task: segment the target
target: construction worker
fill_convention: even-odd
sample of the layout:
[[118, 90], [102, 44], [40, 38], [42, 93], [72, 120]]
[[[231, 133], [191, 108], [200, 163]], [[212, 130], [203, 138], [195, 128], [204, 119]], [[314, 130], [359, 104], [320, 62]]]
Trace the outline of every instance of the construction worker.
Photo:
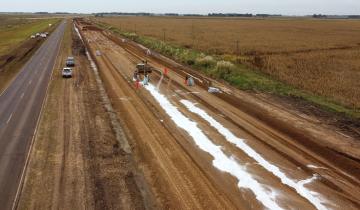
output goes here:
[[187, 80], [187, 85], [190, 86], [194, 86], [195, 82], [194, 84], [194, 80], [192, 76], [189, 76]]
[[143, 85], [148, 85], [149, 81], [149, 77], [147, 73], [144, 77], [143, 81]]
[[137, 70], [135, 71], [134, 72], [133, 77], [133, 81], [140, 80], [139, 76], [139, 72]]
[[188, 74], [187, 76], [186, 74], [184, 84], [188, 85], [187, 84], [187, 82], [189, 78]]
[[149, 56], [151, 55], [151, 53], [150, 49], [147, 49], [146, 51], [146, 55]]

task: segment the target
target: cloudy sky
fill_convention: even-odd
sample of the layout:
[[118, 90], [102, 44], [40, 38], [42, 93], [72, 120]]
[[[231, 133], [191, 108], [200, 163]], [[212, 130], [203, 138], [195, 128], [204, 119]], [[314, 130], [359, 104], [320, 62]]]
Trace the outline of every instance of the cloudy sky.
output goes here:
[[237, 13], [266, 13], [292, 15], [304, 15], [317, 13], [328, 14], [360, 14], [360, 0], [150, 0], [133, 0], [129, 1], [119, 0], [63, 0], [59, 1], [45, 0], [0, 0], [0, 12], [31, 12], [44, 11], [53, 12], [60, 11], [85, 13], [94, 12], [110, 12], [114, 11], [123, 12], [144, 12], [163, 13], [167, 12], [184, 13], [197, 13], [206, 14], [212, 12]]

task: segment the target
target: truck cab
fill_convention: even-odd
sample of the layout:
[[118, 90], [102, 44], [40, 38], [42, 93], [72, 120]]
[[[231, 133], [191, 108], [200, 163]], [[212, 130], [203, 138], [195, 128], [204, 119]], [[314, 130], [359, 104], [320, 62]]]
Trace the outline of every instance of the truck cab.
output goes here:
[[63, 68], [62, 73], [62, 77], [65, 78], [71, 78], [72, 76], [72, 69], [67, 67], [65, 68]]
[[136, 73], [143, 74], [148, 74], [152, 73], [152, 69], [153, 71], [152, 67], [147, 64], [147, 61], [143, 61], [142, 63], [137, 64], [136, 69]]

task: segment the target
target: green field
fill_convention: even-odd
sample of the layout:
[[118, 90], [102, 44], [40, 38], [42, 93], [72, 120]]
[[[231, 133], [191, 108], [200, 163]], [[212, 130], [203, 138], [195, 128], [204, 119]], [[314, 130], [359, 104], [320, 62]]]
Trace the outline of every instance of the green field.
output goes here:
[[22, 42], [30, 38], [31, 35], [39, 32], [43, 32], [49, 29], [49, 24], [54, 24], [60, 21], [57, 19], [26, 19], [14, 17], [4, 17], [0, 17], [0, 57], [18, 46]]
[[[0, 92], [6, 88], [12, 80], [17, 74], [21, 68], [26, 62], [33, 54], [43, 41], [43, 39], [31, 39], [30, 36], [39, 32], [52, 32], [54, 29], [56, 24], [59, 23], [60, 19], [27, 19], [20, 16], [0, 16]], [[49, 24], [52, 24], [52, 27], [49, 27]]]

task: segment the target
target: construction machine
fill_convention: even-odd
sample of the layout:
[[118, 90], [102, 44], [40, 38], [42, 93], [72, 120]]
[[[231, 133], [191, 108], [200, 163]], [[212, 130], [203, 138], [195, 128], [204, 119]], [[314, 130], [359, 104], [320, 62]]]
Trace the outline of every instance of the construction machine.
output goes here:
[[143, 74], [143, 75], [147, 74], [152, 73], [153, 69], [152, 67], [147, 64], [147, 61], [142, 61], [142, 63], [137, 64], [135, 72], [137, 72], [139, 74]]
[[153, 69], [152, 67], [147, 64], [147, 61], [142, 61], [142, 63], [137, 64], [136, 68], [134, 72], [133, 79], [134, 81], [138, 81], [138, 82], [142, 81], [144, 85], [147, 85], [149, 81], [149, 74], [152, 73]]

